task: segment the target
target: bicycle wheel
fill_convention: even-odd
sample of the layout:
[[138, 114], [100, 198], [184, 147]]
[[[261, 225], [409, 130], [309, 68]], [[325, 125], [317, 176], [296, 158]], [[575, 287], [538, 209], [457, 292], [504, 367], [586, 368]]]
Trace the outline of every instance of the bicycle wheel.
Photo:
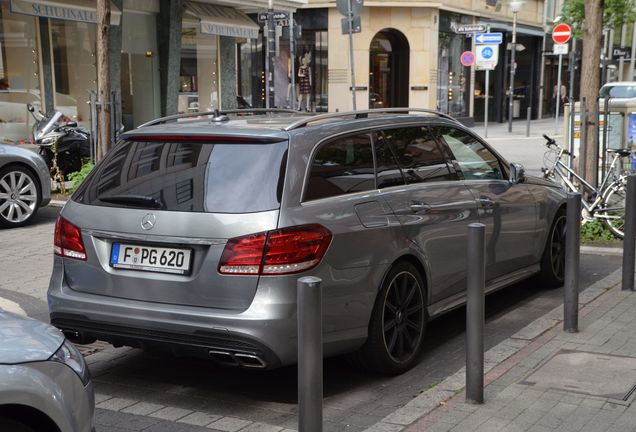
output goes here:
[[623, 181], [617, 180], [606, 188], [603, 194], [603, 198], [602, 207], [596, 211], [597, 218], [602, 220], [609, 230], [618, 238], [622, 239], [624, 236], [624, 227], [626, 196], [626, 186]]

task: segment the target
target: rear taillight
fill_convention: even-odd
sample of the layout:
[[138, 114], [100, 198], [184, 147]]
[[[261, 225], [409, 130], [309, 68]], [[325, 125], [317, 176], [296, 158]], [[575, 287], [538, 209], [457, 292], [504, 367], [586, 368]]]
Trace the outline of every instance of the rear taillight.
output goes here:
[[57, 255], [82, 260], [86, 260], [87, 257], [80, 230], [75, 226], [59, 215], [55, 226], [54, 243], [54, 253]]
[[287, 228], [243, 236], [228, 240], [220, 260], [219, 272], [223, 274], [232, 274], [275, 275], [296, 273], [308, 270], [319, 264], [327, 249], [332, 237], [331, 232], [322, 226], [314, 224]]

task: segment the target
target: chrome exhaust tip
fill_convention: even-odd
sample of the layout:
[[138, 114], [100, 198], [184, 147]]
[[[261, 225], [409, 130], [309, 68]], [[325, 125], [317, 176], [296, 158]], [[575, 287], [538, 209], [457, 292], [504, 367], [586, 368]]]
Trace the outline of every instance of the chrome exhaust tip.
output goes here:
[[228, 366], [235, 366], [235, 367], [240, 365], [238, 361], [234, 357], [231, 353], [220, 351], [210, 350], [208, 352], [212, 359], [213, 359], [220, 364]]
[[234, 355], [241, 366], [248, 368], [265, 368], [266, 364], [261, 358], [255, 355], [239, 353]]

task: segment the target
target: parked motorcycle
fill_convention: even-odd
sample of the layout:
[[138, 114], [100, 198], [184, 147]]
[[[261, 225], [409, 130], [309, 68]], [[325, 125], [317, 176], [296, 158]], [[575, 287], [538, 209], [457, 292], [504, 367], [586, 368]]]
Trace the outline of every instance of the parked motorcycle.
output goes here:
[[90, 133], [75, 122], [61, 123], [63, 114], [58, 111], [51, 115], [47, 115], [38, 110], [30, 104], [26, 105], [35, 120], [32, 130], [33, 137], [35, 144], [39, 146], [39, 153], [45, 160], [52, 176], [59, 174], [64, 178], [70, 173], [78, 171], [82, 168], [82, 158], [90, 158]]

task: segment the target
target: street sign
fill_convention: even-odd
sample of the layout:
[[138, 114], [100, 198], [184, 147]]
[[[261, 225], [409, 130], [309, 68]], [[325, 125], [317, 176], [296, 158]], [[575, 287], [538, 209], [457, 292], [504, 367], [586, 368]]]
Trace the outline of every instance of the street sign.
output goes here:
[[467, 51], [463, 53], [462, 53], [460, 57], [460, 60], [463, 66], [468, 67], [472, 66], [475, 60], [475, 56], [471, 51]]
[[351, 11], [354, 16], [359, 14], [363, 6], [363, 0], [340, 0], [336, 0], [336, 7], [339, 12], [346, 17], [348, 14], [348, 7], [349, 9], [348, 2], [351, 1]]
[[[289, 12], [285, 11], [273, 11], [272, 13], [273, 19], [274, 21], [278, 21], [289, 20]], [[268, 16], [269, 12], [259, 12], [258, 15], [258, 21], [261, 22], [265, 22], [268, 20]]]
[[482, 33], [480, 34], [474, 34], [474, 40], [476, 45], [486, 45], [501, 44], [503, 41], [503, 33]]
[[492, 45], [479, 45], [475, 47], [475, 64], [477, 70], [494, 70], [498, 63], [499, 51], [499, 45], [494, 44]]
[[567, 24], [562, 23], [557, 25], [553, 29], [552, 34], [552, 38], [556, 44], [564, 44], [568, 42], [572, 36], [572, 32], [571, 27]]
[[460, 25], [456, 25], [454, 29], [455, 33], [462, 34], [467, 34], [482, 33], [486, 32], [486, 26], [481, 24], [458, 24]]
[[[361, 17], [359, 16], [354, 16], [351, 20], [351, 25], [352, 33], [360, 33], [361, 31]], [[341, 21], [341, 26], [342, 34], [345, 35], [349, 33], [349, 18], [342, 18]]]
[[553, 48], [553, 54], [558, 55], [567, 55], [569, 51], [569, 45], [567, 44], [555, 44]]

